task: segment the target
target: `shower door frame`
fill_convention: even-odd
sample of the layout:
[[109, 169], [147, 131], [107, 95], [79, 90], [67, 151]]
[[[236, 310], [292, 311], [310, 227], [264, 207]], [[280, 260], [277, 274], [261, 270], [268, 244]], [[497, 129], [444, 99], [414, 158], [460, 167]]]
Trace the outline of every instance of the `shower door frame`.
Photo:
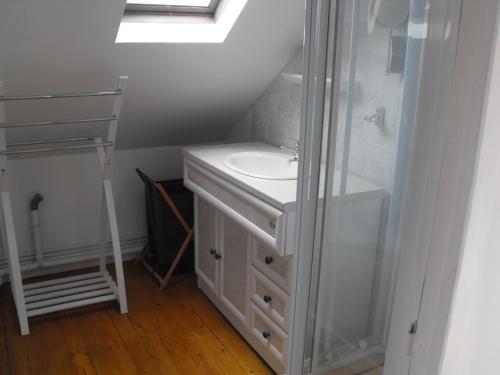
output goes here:
[[[487, 39], [495, 33], [497, 19], [492, 20], [492, 2], [497, 8], [499, 0], [477, 0], [475, 8], [464, 4], [464, 0], [427, 0], [430, 10], [428, 38], [424, 46], [424, 58], [421, 73], [423, 88], [419, 95], [431, 95], [425, 100], [419, 100], [417, 124], [429, 123], [423, 128], [433, 133], [419, 135], [433, 138], [428, 159], [419, 160], [417, 151], [413, 150], [412, 173], [420, 171], [427, 178], [420, 190], [422, 195], [418, 201], [407, 200], [406, 221], [409, 212], [414, 212], [413, 219], [420, 227], [420, 236], [411, 248], [421, 251], [420, 262], [416, 264], [408, 250], [400, 255], [399, 265], [410, 272], [395, 295], [394, 306], [403, 305], [391, 320], [391, 334], [404, 340], [413, 347], [406, 353], [396, 351], [390, 340], [387, 357], [393, 372], [385, 375], [403, 374], [437, 374], [439, 367], [456, 274], [456, 265], [460, 261], [462, 232], [467, 219], [469, 194], [471, 186], [480, 127], [470, 127], [471, 123], [480, 123], [483, 98], [487, 85], [490, 44]], [[329, 15], [335, 17], [338, 4], [344, 0], [308, 0], [306, 4], [306, 26], [304, 46], [304, 79], [302, 111], [295, 250], [295, 277], [292, 293], [292, 309], [287, 362], [287, 375], [303, 374], [305, 350], [311, 343], [306, 340], [311, 283], [317, 276], [316, 265], [322, 219], [317, 210], [321, 150], [328, 38], [335, 37], [334, 31], [328, 29]], [[417, 333], [411, 335], [407, 332], [413, 321], [418, 321]], [[329, 12], [315, 12], [318, 6], [335, 7]], [[486, 68], [481, 72], [475, 71], [470, 67], [478, 64]], [[436, 66], [431, 64], [436, 62], [445, 74], [436, 75]], [[457, 87], [464, 87], [464, 83], [470, 87], [468, 92], [458, 91]], [[443, 32], [433, 39], [432, 31]], [[431, 356], [428, 349], [432, 346], [436, 352]], [[472, 25], [482, 25], [479, 33]], [[462, 152], [465, 156], [457, 159], [457, 152]], [[457, 56], [461, 58], [460, 64], [455, 64]], [[470, 106], [459, 106], [465, 100]], [[436, 303], [440, 295], [446, 298]], [[411, 304], [400, 304], [411, 299]], [[414, 190], [408, 194], [420, 194]]]

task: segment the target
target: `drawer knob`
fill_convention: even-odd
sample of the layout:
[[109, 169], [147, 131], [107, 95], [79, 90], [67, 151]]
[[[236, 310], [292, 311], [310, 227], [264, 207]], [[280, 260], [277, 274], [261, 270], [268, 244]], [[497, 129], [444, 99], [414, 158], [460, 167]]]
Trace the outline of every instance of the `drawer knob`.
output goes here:
[[269, 295], [264, 295], [263, 298], [264, 302], [269, 303], [272, 301], [272, 297]]
[[277, 228], [276, 227], [276, 221], [274, 220], [269, 220], [269, 226], [273, 229]]
[[216, 250], [214, 249], [210, 249], [210, 254], [213, 256], [217, 255], [216, 254]]
[[216, 260], [220, 260], [222, 257], [223, 256], [217, 253], [214, 255], [214, 256]]
[[262, 335], [264, 339], [269, 339], [271, 335], [272, 334], [268, 331], [264, 331], [263, 330]]
[[265, 263], [269, 265], [269, 264], [273, 263], [274, 260], [273, 257], [269, 256], [266, 256], [264, 259]]

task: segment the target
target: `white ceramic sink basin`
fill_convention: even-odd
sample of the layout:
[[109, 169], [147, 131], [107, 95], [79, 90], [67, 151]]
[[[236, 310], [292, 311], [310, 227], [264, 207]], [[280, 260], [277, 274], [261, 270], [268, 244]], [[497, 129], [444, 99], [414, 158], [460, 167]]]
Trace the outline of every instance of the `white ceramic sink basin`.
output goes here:
[[237, 152], [226, 157], [224, 161], [225, 166], [234, 171], [245, 175], [264, 179], [283, 180], [290, 180], [297, 179], [298, 163], [291, 155], [275, 152], [247, 151], [249, 152]]

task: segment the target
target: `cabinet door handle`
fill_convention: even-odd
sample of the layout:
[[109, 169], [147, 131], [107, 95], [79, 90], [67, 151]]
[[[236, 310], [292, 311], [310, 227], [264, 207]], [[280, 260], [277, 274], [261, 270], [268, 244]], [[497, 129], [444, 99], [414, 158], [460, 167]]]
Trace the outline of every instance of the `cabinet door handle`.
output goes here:
[[274, 260], [273, 257], [269, 256], [266, 256], [264, 259], [265, 263], [269, 265], [269, 264], [273, 263]]
[[214, 256], [216, 260], [220, 260], [222, 257], [223, 256], [217, 253], [214, 255]]
[[271, 337], [271, 333], [268, 331], [264, 331], [263, 330], [262, 335], [264, 339], [269, 339]]
[[213, 256], [217, 255], [215, 254], [217, 253], [215, 249], [210, 249], [210, 254]]
[[264, 295], [263, 298], [264, 302], [269, 303], [272, 301], [272, 297], [269, 295]]

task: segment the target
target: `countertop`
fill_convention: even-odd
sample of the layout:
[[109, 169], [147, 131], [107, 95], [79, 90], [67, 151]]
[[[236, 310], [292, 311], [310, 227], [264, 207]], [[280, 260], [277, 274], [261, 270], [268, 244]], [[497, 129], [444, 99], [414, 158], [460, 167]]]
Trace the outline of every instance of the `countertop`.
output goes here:
[[[191, 159], [227, 181], [252, 194], [278, 209], [287, 212], [295, 211], [297, 188], [297, 180], [275, 180], [265, 179], [247, 176], [231, 170], [224, 165], [224, 159], [232, 153], [248, 151], [266, 151], [277, 152], [289, 155], [286, 151], [283, 151], [276, 147], [260, 142], [254, 142], [250, 143], [238, 143], [196, 146], [192, 146], [183, 148], [183, 153], [184, 157]], [[353, 175], [349, 174], [347, 188], [347, 194], [350, 195], [371, 192], [378, 193], [385, 193], [382, 187]], [[333, 191], [338, 193], [338, 186], [335, 186]]]

